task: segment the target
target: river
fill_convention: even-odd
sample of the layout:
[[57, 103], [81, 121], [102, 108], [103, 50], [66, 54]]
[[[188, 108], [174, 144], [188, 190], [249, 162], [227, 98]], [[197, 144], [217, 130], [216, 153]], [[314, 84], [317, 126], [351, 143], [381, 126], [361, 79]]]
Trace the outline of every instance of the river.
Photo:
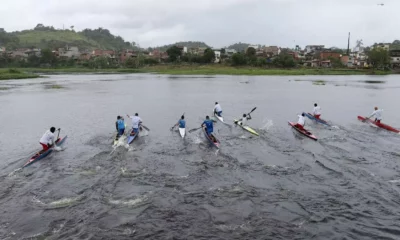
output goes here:
[[[398, 110], [400, 83], [398, 76], [179, 76], [142, 74], [121, 75], [53, 75], [43, 79], [0, 81], [0, 88], [0, 210], [0, 239], [342, 239], [399, 239], [400, 231], [400, 168], [400, 135], [358, 122], [357, 115], [369, 115], [375, 106], [385, 109], [383, 122], [395, 127], [400, 127], [400, 114]], [[215, 101], [221, 103], [224, 117], [228, 122], [257, 106], [249, 124], [260, 133], [260, 137], [253, 136], [239, 128], [216, 123], [214, 130], [222, 145], [219, 151], [208, 145], [201, 131], [195, 131], [182, 140], [177, 132], [169, 131], [184, 112], [188, 129], [199, 127], [206, 115], [211, 114]], [[144, 133], [128, 148], [121, 146], [115, 149], [111, 146], [117, 115], [133, 114], [137, 111], [150, 131]], [[61, 136], [69, 135], [63, 149], [26, 168], [17, 171], [40, 146], [38, 140], [50, 126], [61, 127]], [[299, 113], [312, 110], [315, 101], [322, 107], [323, 117], [337, 127], [329, 128], [307, 121], [306, 127], [319, 138], [317, 142], [300, 136], [288, 126], [287, 121], [296, 121]], [[326, 85], [316, 85], [314, 81], [319, 81]]]

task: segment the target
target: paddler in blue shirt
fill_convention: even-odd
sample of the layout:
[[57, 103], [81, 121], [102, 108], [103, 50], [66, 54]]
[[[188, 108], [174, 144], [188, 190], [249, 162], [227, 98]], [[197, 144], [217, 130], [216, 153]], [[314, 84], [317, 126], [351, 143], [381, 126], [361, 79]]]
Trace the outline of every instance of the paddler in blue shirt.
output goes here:
[[184, 115], [182, 115], [181, 118], [175, 126], [178, 126], [179, 124], [179, 128], [185, 128], [186, 122], [184, 119]]
[[124, 134], [125, 130], [125, 127], [124, 118], [120, 116], [118, 116], [117, 119], [116, 126], [118, 134], [117, 135], [117, 139]]
[[209, 118], [211, 117], [207, 116], [206, 115], [206, 119], [201, 126], [204, 128], [205, 127], [207, 133], [210, 138], [214, 141], [215, 141], [215, 140], [212, 134], [213, 132], [213, 123], [214, 121]]

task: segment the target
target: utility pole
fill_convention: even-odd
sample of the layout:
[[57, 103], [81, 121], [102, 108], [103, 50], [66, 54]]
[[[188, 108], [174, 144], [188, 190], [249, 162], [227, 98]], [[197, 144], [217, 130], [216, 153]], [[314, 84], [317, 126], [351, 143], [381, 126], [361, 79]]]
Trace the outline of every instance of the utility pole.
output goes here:
[[349, 31], [348, 38], [348, 44], [347, 51], [347, 55], [349, 55], [350, 51], [349, 47], [350, 49], [350, 33]]

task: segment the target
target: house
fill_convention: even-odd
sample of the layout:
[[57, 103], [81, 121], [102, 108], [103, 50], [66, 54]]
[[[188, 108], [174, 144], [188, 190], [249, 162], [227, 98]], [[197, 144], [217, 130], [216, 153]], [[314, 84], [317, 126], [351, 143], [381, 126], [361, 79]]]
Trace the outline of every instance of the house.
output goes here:
[[390, 59], [390, 63], [393, 69], [394, 68], [399, 68], [400, 66], [400, 50], [391, 50], [389, 53]]
[[204, 53], [204, 51], [208, 48], [202, 47], [193, 47], [195, 48], [191, 48], [187, 50], [189, 54], [190, 53], [194, 55], [198, 55], [202, 56]]
[[97, 49], [92, 52], [92, 55], [96, 57], [103, 56], [109, 57], [111, 58], [115, 58], [115, 51], [111, 50], [105, 50]]
[[305, 48], [305, 52], [306, 54], [309, 53], [317, 51], [321, 51], [323, 50], [325, 46], [323, 45], [307, 45]]
[[80, 55], [79, 60], [83, 61], [87, 61], [90, 60], [91, 56], [91, 53], [87, 52], [82, 52]]
[[325, 68], [332, 67], [331, 61], [329, 60], [324, 60], [320, 62], [320, 66], [323, 67], [327, 67]]
[[279, 55], [281, 53], [281, 49], [277, 46], [266, 46], [268, 47], [264, 47], [263, 50], [264, 52], [270, 56], [270, 57]]
[[72, 47], [66, 46], [66, 48], [59, 48], [58, 51], [58, 56], [61, 58], [68, 58], [79, 59], [81, 54], [79, 51], [78, 47]]
[[16, 51], [11, 51], [10, 54], [12, 58], [21, 59], [26, 59], [30, 56], [36, 55], [34, 56], [40, 57], [41, 55], [41, 49], [37, 49], [35, 48], [31, 49], [27, 48], [21, 48], [19, 49], [14, 50]]
[[237, 53], [238, 52], [234, 49], [225, 49], [225, 55], [228, 55], [226, 56], [231, 57], [232, 55]]
[[0, 54], [2, 54], [6, 52], [6, 48], [4, 47], [0, 47]]
[[373, 47], [374, 49], [378, 48], [379, 49], [383, 49], [387, 51], [389, 51], [390, 47], [390, 43], [377, 43], [379, 44], [374, 44]]
[[213, 52], [214, 50], [215, 58], [214, 63], [219, 63], [221, 60], [221, 50], [219, 49], [214, 49]]
[[[122, 51], [119, 56], [119, 61], [122, 63], [124, 63], [127, 59], [132, 58], [137, 58], [137, 53], [136, 53], [133, 51], [128, 49], [123, 51]], [[155, 50], [153, 52], [157, 51], [159, 50]]]
[[324, 51], [320, 52], [320, 59], [322, 60], [326, 60], [330, 58], [340, 59], [341, 58], [341, 54], [337, 52], [333, 52], [328, 50], [326, 51]]
[[259, 46], [257, 45], [250, 45], [245, 49], [245, 53], [247, 53], [247, 51], [249, 48], [253, 48], [257, 51], [259, 48]]

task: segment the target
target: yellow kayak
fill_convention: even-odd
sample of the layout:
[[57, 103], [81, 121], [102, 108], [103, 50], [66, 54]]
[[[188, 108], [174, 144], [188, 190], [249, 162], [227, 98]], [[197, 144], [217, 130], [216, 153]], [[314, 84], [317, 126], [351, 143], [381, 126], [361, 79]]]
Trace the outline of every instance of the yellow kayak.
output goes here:
[[236, 124], [245, 130], [257, 136], [259, 136], [259, 135], [255, 130], [250, 127], [245, 125], [246, 126], [241, 125], [241, 121], [234, 119], [234, 123]]

